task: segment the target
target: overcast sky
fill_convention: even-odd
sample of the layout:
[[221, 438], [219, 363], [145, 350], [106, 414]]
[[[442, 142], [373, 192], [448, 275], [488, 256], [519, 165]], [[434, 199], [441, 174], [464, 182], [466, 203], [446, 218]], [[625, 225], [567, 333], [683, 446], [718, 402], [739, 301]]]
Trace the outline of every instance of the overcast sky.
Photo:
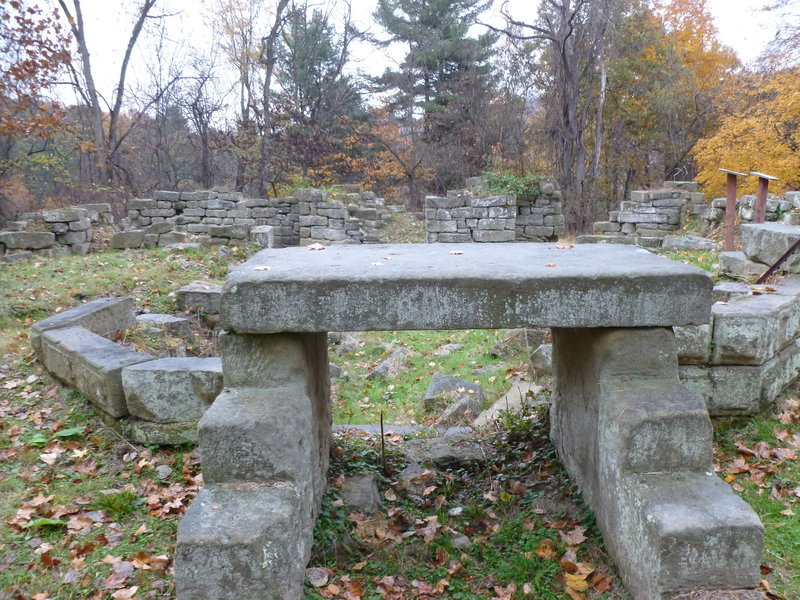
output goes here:
[[[131, 13], [139, 3], [132, 0], [81, 0], [97, 85], [104, 94], [110, 93], [118, 76], [119, 65], [124, 52], [133, 18]], [[708, 6], [714, 17], [721, 41], [735, 50], [743, 62], [748, 63], [755, 59], [775, 33], [775, 17], [760, 10], [763, 3], [757, 0], [708, 0]], [[184, 38], [193, 46], [202, 48], [209, 46], [212, 39], [208, 11], [201, 6], [210, 0], [163, 0], [160, 4], [177, 15], [170, 18], [170, 36], [176, 39]], [[382, 73], [388, 61], [382, 52], [367, 44], [354, 48], [354, 58], [361, 69], [373, 74]], [[379, 31], [370, 18], [377, 0], [352, 0], [354, 16], [361, 26], [372, 26], [373, 31]], [[144, 63], [153, 58], [142, 58], [151, 53], [147, 51], [148, 39], [143, 35], [141, 39], [138, 60], [133, 63], [129, 76], [130, 83], [146, 77]], [[537, 4], [532, 0], [511, 0], [512, 13], [523, 19], [533, 19]], [[55, 6], [57, 0], [43, 0]]]

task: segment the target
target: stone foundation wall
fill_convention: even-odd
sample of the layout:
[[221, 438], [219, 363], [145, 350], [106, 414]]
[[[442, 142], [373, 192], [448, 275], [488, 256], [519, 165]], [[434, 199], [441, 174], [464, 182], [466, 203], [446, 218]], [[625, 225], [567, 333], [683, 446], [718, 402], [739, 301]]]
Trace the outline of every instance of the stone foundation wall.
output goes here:
[[0, 262], [16, 262], [38, 256], [58, 256], [70, 254], [88, 254], [94, 237], [93, 224], [113, 224], [110, 204], [89, 204], [80, 206], [46, 211], [25, 215], [22, 221], [10, 222], [6, 225], [9, 230], [0, 232]]
[[659, 189], [632, 191], [628, 200], [620, 203], [620, 210], [609, 212], [609, 221], [594, 222], [593, 235], [587, 236], [579, 236], [578, 243], [634, 243], [643, 247], [658, 248], [662, 246], [663, 239], [681, 229], [686, 214], [701, 214], [707, 207], [704, 194], [698, 191], [698, 184], [694, 182], [667, 181]]
[[[769, 195], [765, 207], [765, 222], [780, 222], [784, 224], [796, 226], [800, 224], [800, 191], [789, 191], [781, 195]], [[727, 202], [725, 197], [712, 199], [710, 206], [703, 212], [702, 217], [707, 223], [707, 228], [711, 229], [724, 223]], [[736, 201], [736, 213], [741, 223], [752, 223], [755, 215], [756, 195], [745, 195]]]
[[[156, 191], [151, 199], [133, 199], [128, 202], [128, 214], [123, 224], [130, 238], [128, 247], [166, 245], [191, 238], [202, 244], [224, 244], [248, 239], [252, 228], [267, 226], [273, 227], [274, 244], [278, 246], [289, 246], [319, 242], [324, 244], [343, 243], [376, 243], [381, 241], [380, 230], [384, 225], [383, 221], [395, 210], [385, 206], [384, 200], [371, 192], [363, 191], [360, 185], [340, 185], [332, 187], [331, 191], [312, 189], [301, 189], [290, 196], [278, 198], [249, 199], [238, 192], [201, 191], [197, 192]], [[167, 233], [185, 234], [164, 240], [160, 237]]]
[[675, 328], [681, 377], [687, 387], [705, 399], [709, 412], [714, 416], [755, 414], [767, 408], [781, 392], [800, 376], [800, 276], [790, 276], [779, 284], [767, 287], [735, 283], [723, 283], [715, 287], [711, 318], [708, 325]]
[[560, 193], [552, 183], [542, 183], [539, 196], [488, 195], [479, 177], [467, 180], [467, 189], [449, 191], [445, 197], [427, 196], [425, 200], [425, 216], [428, 243], [495, 242], [527, 241], [532, 242], [556, 241], [565, 230], [565, 224]]

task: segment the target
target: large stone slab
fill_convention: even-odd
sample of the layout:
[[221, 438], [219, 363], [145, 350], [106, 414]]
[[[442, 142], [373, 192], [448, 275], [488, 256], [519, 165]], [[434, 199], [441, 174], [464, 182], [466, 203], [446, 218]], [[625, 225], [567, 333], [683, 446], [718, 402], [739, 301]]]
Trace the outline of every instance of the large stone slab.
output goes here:
[[112, 339], [129, 328], [136, 325], [133, 299], [129, 297], [121, 298], [102, 298], [91, 301], [47, 318], [34, 324], [30, 331], [30, 342], [35, 352], [40, 355], [41, 350], [41, 335], [46, 331], [62, 328], [80, 326], [98, 335]]
[[302, 597], [305, 567], [310, 555], [312, 527], [302, 515], [309, 512], [310, 498], [301, 494], [292, 484], [274, 483], [230, 485], [205, 485], [179, 524], [175, 562], [176, 600], [297, 600]]
[[127, 367], [122, 370], [122, 382], [129, 414], [144, 420], [159, 423], [176, 423], [199, 419], [213, 402], [222, 389], [223, 380], [221, 358], [204, 358], [186, 357], [184, 358], [165, 358]]
[[55, 243], [55, 234], [48, 232], [0, 232], [0, 242], [10, 249], [37, 250], [52, 247]]
[[[750, 260], [768, 265], [772, 265], [795, 243], [800, 239], [800, 227], [793, 226], [776, 223], [764, 223], [760, 224], [744, 224], [740, 228], [744, 253]], [[794, 273], [800, 272], [800, 253], [796, 253], [782, 265], [782, 269]]]
[[84, 395], [97, 406], [115, 418], [125, 417], [128, 413], [122, 383], [121, 372], [124, 367], [153, 360], [152, 356], [134, 351], [114, 343], [80, 326], [46, 331], [41, 337], [41, 350], [42, 362], [48, 371]]
[[629, 246], [579, 246], [563, 249], [554, 244], [497, 244], [377, 245], [339, 246], [311, 252], [305, 247], [263, 250], [231, 272], [224, 285], [221, 318], [224, 327], [240, 333], [267, 333], [285, 331], [322, 331], [488, 328], [511, 328], [535, 325], [557, 327], [629, 327], [708, 323], [712, 283], [704, 271]]
[[750, 281], [756, 281], [768, 268], [768, 266], [748, 259], [744, 252], [738, 251], [733, 251], [729, 252], [721, 252], [719, 258], [721, 271], [735, 278]]

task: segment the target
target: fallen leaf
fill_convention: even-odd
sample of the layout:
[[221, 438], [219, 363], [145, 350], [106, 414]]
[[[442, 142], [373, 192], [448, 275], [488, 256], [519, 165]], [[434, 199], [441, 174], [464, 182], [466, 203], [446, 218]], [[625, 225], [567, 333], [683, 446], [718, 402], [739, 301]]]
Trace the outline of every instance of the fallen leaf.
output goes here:
[[557, 250], [558, 249], [567, 249], [572, 248], [575, 246], [573, 244], [561, 243], [560, 243], [556, 245]]
[[270, 266], [260, 265], [262, 266], [258, 266], [254, 267], [254, 270], [259, 271], [267, 271], [271, 270], [272, 267]]
[[138, 590], [138, 586], [134, 586], [132, 587], [120, 590], [112, 594], [112, 598], [115, 600], [131, 600], [135, 595]]
[[58, 457], [58, 453], [42, 453], [39, 457], [42, 461], [51, 466], [54, 465]]
[[554, 263], [548, 263], [543, 266], [547, 267], [554, 267], [557, 265]]
[[463, 255], [464, 253], [463, 251], [459, 250], [453, 250], [448, 253], [451, 255]]
[[548, 560], [554, 559], [556, 557], [556, 553], [553, 541], [548, 539], [540, 541], [537, 546], [535, 551], [538, 556], [543, 559]]
[[308, 250], [317, 251], [326, 249], [326, 247], [319, 243], [315, 243], [308, 246], [307, 247]]
[[780, 514], [787, 516], [793, 516], [796, 514], [790, 509], [785, 509], [787, 510], [780, 511]]
[[559, 531], [559, 534], [563, 542], [568, 546], [573, 546], [578, 545], [583, 542], [587, 539], [584, 534], [586, 529], [581, 527], [577, 527], [570, 532], [566, 533]]

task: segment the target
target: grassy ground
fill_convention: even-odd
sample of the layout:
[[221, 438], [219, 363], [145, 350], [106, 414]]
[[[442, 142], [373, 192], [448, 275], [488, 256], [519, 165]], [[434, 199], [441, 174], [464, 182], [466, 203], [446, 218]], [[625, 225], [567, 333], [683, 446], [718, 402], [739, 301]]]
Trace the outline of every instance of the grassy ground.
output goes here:
[[[93, 406], [49, 377], [33, 359], [26, 332], [34, 321], [104, 295], [133, 295], [140, 310], [175, 312], [173, 291], [199, 277], [221, 280], [230, 265], [246, 257], [247, 248], [220, 257], [215, 250], [170, 253], [162, 250], [112, 252], [0, 266], [0, 520], [0, 600], [173, 598], [172, 560], [177, 522], [203, 482], [194, 448], [149, 448], [131, 444], [105, 426]], [[353, 435], [336, 439], [331, 474], [332, 484], [318, 528], [307, 598], [602, 598], [608, 600], [626, 598], [590, 514], [560, 468], [547, 437], [546, 415], [533, 412], [511, 420], [481, 441], [488, 460], [484, 465], [424, 474], [424, 490], [415, 496], [399, 485], [399, 437], [389, 437], [386, 469], [376, 440]], [[487, 402], [501, 393], [515, 376], [526, 375], [527, 349], [516, 347], [500, 358], [488, 352], [506, 331], [384, 332], [363, 335], [352, 353], [331, 352], [331, 359], [349, 375], [335, 386], [337, 422], [375, 422], [383, 410], [386, 421], [427, 423], [432, 418], [418, 403], [433, 371], [479, 381], [487, 393]], [[798, 390], [787, 392], [775, 416], [716, 422], [715, 462], [719, 473], [760, 515], [768, 530], [762, 572], [773, 598], [800, 598], [800, 505]], [[384, 509], [371, 515], [348, 514], [339, 497], [340, 476], [366, 470], [377, 474]], [[393, 380], [366, 380], [365, 374], [393, 350], [408, 349], [407, 369]], [[706, 252], [675, 257], [713, 267], [716, 257]], [[443, 358], [432, 353], [445, 343], [461, 343], [462, 348]], [[126, 340], [150, 349], [158, 343], [132, 333]], [[201, 346], [189, 352], [206, 353], [211, 349]]]

